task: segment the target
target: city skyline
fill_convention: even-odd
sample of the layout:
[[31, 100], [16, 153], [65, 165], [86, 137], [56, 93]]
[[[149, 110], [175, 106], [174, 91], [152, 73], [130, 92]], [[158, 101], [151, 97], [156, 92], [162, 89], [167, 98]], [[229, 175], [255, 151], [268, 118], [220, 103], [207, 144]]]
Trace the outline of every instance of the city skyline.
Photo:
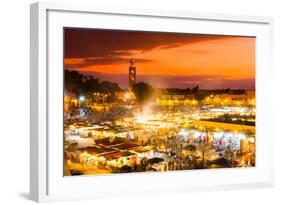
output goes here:
[[256, 101], [255, 80], [255, 38], [248, 37], [150, 32], [64, 28], [64, 131], [64, 176], [94, 175], [187, 170], [230, 168], [244, 168], [256, 166]]
[[128, 69], [130, 58], [136, 59], [137, 75], [137, 82], [143, 81], [156, 87], [163, 88], [171, 87], [180, 88], [192, 87], [197, 85], [203, 89], [221, 89], [225, 88], [240, 89], [249, 89], [255, 87], [255, 38], [248, 37], [226, 36], [191, 34], [162, 33], [156, 32], [125, 31], [107, 30], [66, 28], [65, 31], [64, 65], [66, 70], [75, 70], [83, 74], [92, 75], [100, 79], [118, 83], [121, 88], [128, 88]]

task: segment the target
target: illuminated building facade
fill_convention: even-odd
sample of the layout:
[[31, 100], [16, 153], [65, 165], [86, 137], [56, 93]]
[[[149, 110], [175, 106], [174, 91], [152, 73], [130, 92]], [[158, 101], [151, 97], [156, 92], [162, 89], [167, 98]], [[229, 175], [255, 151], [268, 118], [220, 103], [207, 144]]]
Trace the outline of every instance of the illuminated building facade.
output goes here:
[[71, 109], [76, 108], [78, 108], [79, 104], [79, 101], [74, 93], [69, 92], [65, 91], [64, 94], [64, 111], [67, 112]]
[[213, 99], [206, 99], [204, 100], [208, 101], [210, 102], [206, 104], [220, 105], [229, 106], [255, 106], [255, 90], [246, 90], [244, 94], [219, 94], [214, 96]]

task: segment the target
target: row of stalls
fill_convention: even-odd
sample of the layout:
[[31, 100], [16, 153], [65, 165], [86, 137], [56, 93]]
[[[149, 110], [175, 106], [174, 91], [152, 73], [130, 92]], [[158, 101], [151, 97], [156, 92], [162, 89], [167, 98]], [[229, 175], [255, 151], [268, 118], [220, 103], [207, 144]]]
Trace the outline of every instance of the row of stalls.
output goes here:
[[82, 164], [84, 170], [111, 170], [111, 172], [122, 172], [137, 171], [138, 168], [140, 171], [144, 171], [148, 169], [153, 167], [157, 170], [162, 170], [156, 165], [163, 167], [163, 160], [168, 157], [165, 153], [155, 152], [151, 146], [144, 146], [140, 145], [135, 142], [129, 142], [126, 138], [118, 137], [104, 137], [106, 138], [96, 139], [93, 145], [81, 148], [68, 152], [69, 157], [68, 157], [71, 161], [76, 162]]

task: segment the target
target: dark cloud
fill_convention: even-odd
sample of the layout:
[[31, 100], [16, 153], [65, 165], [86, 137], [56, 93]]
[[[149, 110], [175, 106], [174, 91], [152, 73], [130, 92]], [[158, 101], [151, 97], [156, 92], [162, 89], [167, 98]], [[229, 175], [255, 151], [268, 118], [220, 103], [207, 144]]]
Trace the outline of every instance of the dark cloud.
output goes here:
[[[65, 62], [65, 68], [68, 69], [73, 69], [87, 67], [93, 65], [106, 65], [110, 64], [110, 65], [122, 63], [128, 63], [130, 60], [130, 58], [123, 57], [117, 56], [107, 56], [105, 57], [86, 58], [81, 61], [83, 62], [75, 63], [69, 63]], [[147, 59], [138, 58], [137, 61], [140, 62], [150, 62], [153, 60]]]
[[101, 57], [112, 56], [131, 55], [130, 51], [133, 50], [143, 51], [143, 52], [159, 47], [163, 49], [171, 48], [176, 47], [187, 44], [216, 39], [229, 38], [234, 38], [230, 36], [208, 35], [191, 34], [173, 33], [154, 32], [134, 31], [107, 30], [95, 29], [67, 28], [65, 28], [64, 31], [64, 52], [65, 58], [78, 58]]

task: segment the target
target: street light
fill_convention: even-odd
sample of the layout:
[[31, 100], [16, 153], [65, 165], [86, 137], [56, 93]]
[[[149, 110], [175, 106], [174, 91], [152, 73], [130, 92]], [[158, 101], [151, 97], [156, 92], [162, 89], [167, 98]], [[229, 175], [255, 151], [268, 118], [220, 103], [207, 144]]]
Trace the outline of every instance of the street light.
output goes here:
[[80, 107], [82, 107], [83, 102], [85, 101], [85, 97], [83, 96], [79, 96]]
[[85, 99], [85, 97], [84, 96], [80, 96], [79, 99], [79, 101], [83, 102]]

